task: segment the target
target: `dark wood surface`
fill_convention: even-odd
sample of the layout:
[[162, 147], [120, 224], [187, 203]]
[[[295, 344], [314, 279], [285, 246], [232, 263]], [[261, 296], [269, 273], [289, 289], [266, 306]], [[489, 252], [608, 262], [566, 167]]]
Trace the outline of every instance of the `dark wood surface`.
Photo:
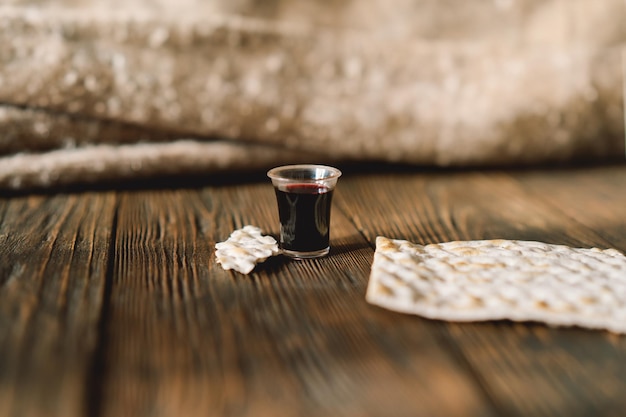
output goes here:
[[245, 224], [254, 224], [275, 235], [278, 231], [276, 201], [269, 181], [257, 180], [190, 188], [84, 191], [0, 197], [0, 416], [599, 416], [622, 416], [626, 411], [626, 337], [575, 328], [551, 328], [535, 323], [488, 322], [463, 324], [434, 321], [388, 311], [365, 303], [364, 297], [377, 235], [428, 243], [453, 240], [497, 238], [535, 240], [576, 246], [626, 249], [626, 165], [585, 168], [477, 171], [349, 171], [340, 179], [333, 203], [330, 256], [301, 262], [274, 257], [247, 276], [224, 270], [214, 261], [214, 244]]

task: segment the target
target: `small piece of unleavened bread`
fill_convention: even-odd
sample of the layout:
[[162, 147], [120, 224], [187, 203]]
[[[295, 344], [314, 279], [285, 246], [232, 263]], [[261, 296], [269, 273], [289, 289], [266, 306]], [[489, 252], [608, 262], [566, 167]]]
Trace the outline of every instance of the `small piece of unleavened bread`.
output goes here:
[[481, 321], [492, 320], [535, 321], [554, 326], [577, 326], [595, 329], [604, 329], [617, 333], [626, 333], [626, 256], [614, 249], [586, 249], [528, 241], [498, 240], [461, 241], [425, 245], [420, 245], [407, 241], [378, 237], [366, 295], [367, 302], [395, 311], [414, 314], [433, 319], [453, 321]]
[[233, 231], [226, 241], [217, 243], [215, 253], [217, 260], [224, 270], [228, 270], [233, 269], [243, 274], [248, 274], [255, 268], [256, 264], [264, 261], [268, 258], [279, 253], [278, 243], [272, 236], [262, 235], [262, 230], [254, 226], [248, 225], [240, 229]]

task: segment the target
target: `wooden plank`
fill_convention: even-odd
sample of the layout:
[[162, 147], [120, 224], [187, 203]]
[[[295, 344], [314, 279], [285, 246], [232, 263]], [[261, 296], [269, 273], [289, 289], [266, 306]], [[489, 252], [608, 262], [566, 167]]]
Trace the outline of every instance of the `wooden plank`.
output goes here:
[[[618, 415], [626, 404], [622, 394], [626, 389], [626, 346], [623, 340], [606, 333], [571, 329], [554, 329], [532, 324], [484, 323], [480, 324], [448, 324], [438, 327], [449, 348], [456, 351], [460, 362], [465, 362], [502, 415], [559, 415], [578, 416], [594, 414]], [[371, 238], [379, 234], [426, 243], [458, 239], [499, 238], [537, 240], [581, 246], [606, 246], [611, 244], [602, 237], [613, 223], [595, 224], [594, 228], [586, 227], [564, 212], [545, 202], [552, 189], [567, 181], [566, 177], [553, 181], [553, 186], [531, 194], [519, 183], [506, 174], [495, 172], [490, 173], [467, 172], [457, 173], [392, 174], [373, 178], [362, 176], [353, 180], [364, 185], [348, 188], [357, 191], [346, 197], [357, 202], [354, 218], [359, 228]], [[591, 191], [605, 176], [600, 175], [585, 186], [569, 187], [570, 200], [597, 202], [598, 195]], [[621, 199], [615, 199], [605, 209], [606, 213], [621, 213]], [[547, 172], [536, 177], [542, 180], [551, 173]], [[416, 324], [424, 320], [415, 318]]]
[[363, 298], [373, 250], [346, 215], [341, 187], [335, 195], [340, 207], [333, 211], [331, 223], [331, 256], [319, 260], [291, 261], [279, 257], [269, 261], [248, 277], [220, 269], [213, 257], [213, 243], [225, 239], [233, 229], [252, 223], [273, 234], [279, 231], [273, 191], [266, 183], [208, 188], [202, 194], [185, 190], [127, 193], [122, 195], [119, 212], [113, 286], [106, 330], [106, 370], [101, 401], [101, 415], [182, 415], [327, 416], [427, 415], [434, 416], [493, 415], [493, 410], [466, 370], [441, 346], [440, 334], [430, 324], [369, 307]]
[[[367, 305], [363, 299], [376, 234], [428, 243], [452, 239], [509, 238], [541, 240], [580, 246], [625, 247], [623, 218], [625, 170], [622, 166], [562, 171], [402, 173], [345, 176], [340, 182], [333, 209], [331, 257], [295, 263], [275, 258], [248, 277], [221, 270], [213, 260], [213, 244], [244, 224], [253, 223], [276, 235], [278, 230], [273, 191], [265, 184], [207, 188], [202, 192], [191, 190], [127, 192], [120, 198], [119, 221], [114, 234], [116, 195], [112, 193], [17, 197], [0, 201], [0, 415], [44, 415], [175, 414], [188, 415], [386, 415], [393, 409], [395, 415], [620, 415], [625, 405], [625, 340], [606, 333], [511, 323], [453, 324], [405, 316]], [[116, 240], [109, 287], [105, 286], [109, 241]]]
[[93, 364], [96, 357], [98, 338], [98, 327], [104, 301], [108, 253], [115, 208], [115, 193], [88, 193], [79, 195], [29, 196], [0, 200], [0, 308], [0, 416], [78, 416], [92, 413], [89, 404], [91, 393]]
[[[462, 352], [475, 369], [482, 375], [490, 394], [508, 415], [560, 415], [579, 416], [593, 414], [618, 415], [626, 404], [622, 394], [626, 388], [626, 351], [623, 343], [615, 344], [615, 338], [606, 333], [571, 329], [549, 329], [540, 325], [513, 325], [489, 324], [472, 326], [454, 325], [447, 328], [453, 338], [453, 346], [462, 346]], [[587, 247], [598, 246], [607, 248], [611, 244], [603, 238], [601, 230], [585, 227], [562, 211], [544, 203], [546, 197], [553, 191], [548, 190], [542, 195], [528, 193], [520, 184], [506, 176], [495, 173], [489, 175], [481, 174], [463, 181], [462, 187], [450, 189], [450, 198], [462, 195], [467, 207], [465, 225], [482, 225], [489, 226], [487, 237], [503, 237], [545, 241]], [[578, 198], [592, 200], [585, 194], [597, 184], [592, 183], [587, 187], [578, 187], [576, 191]], [[613, 205], [612, 210], [618, 214], [621, 206]], [[485, 221], [476, 220], [484, 217]]]
[[392, 238], [408, 239], [420, 243], [429, 243], [454, 240], [504, 238], [509, 239], [541, 240], [553, 243], [573, 244], [583, 242], [602, 241], [600, 235], [592, 230], [566, 221], [561, 214], [549, 210], [537, 196], [528, 193], [506, 174], [494, 172], [489, 174], [468, 171], [457, 173], [391, 173], [380, 175], [360, 175], [350, 181], [360, 184], [349, 187], [348, 199], [352, 201], [352, 216], [357, 227], [371, 240], [380, 234]]
[[626, 218], [623, 211], [626, 206], [626, 165], [574, 168], [548, 171], [544, 170], [531, 170], [514, 173], [514, 178], [522, 183], [525, 189], [535, 197], [540, 199], [562, 213], [573, 221], [581, 224], [590, 229], [595, 230], [616, 248], [626, 252]]

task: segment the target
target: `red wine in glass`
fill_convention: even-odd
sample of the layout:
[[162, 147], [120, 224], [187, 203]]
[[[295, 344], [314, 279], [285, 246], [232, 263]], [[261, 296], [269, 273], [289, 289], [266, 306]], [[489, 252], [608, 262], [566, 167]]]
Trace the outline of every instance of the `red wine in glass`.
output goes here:
[[333, 191], [342, 172], [338, 169], [330, 166], [311, 164], [297, 164], [276, 167], [269, 170], [267, 174], [271, 179], [275, 190], [278, 205], [280, 224], [280, 246], [284, 255], [297, 259], [322, 257], [328, 254], [330, 249], [329, 241], [330, 215]]
[[283, 250], [301, 253], [312, 253], [329, 250], [329, 243], [330, 215], [333, 190], [321, 184], [311, 183], [294, 183], [275, 189], [278, 205], [280, 224], [280, 234], [281, 246]]

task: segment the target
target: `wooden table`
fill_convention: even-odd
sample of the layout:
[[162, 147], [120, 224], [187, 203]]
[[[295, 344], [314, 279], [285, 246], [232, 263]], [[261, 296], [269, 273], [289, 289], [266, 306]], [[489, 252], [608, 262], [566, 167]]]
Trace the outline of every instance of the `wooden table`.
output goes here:
[[364, 302], [376, 235], [427, 243], [453, 240], [497, 238], [535, 240], [584, 247], [612, 247], [626, 251], [626, 165], [553, 169], [470, 171], [348, 170], [340, 180], [333, 204], [330, 257], [298, 262], [275, 257], [247, 276], [220, 269], [214, 258], [214, 244], [245, 224], [254, 224], [271, 233], [278, 233], [275, 196], [268, 180], [260, 175], [246, 180], [184, 188], [105, 190], [7, 196], [0, 199], [0, 416], [568, 416], [623, 416], [626, 412], [626, 337], [574, 328], [556, 329], [533, 323], [492, 322], [463, 324], [434, 321], [387, 311]]

